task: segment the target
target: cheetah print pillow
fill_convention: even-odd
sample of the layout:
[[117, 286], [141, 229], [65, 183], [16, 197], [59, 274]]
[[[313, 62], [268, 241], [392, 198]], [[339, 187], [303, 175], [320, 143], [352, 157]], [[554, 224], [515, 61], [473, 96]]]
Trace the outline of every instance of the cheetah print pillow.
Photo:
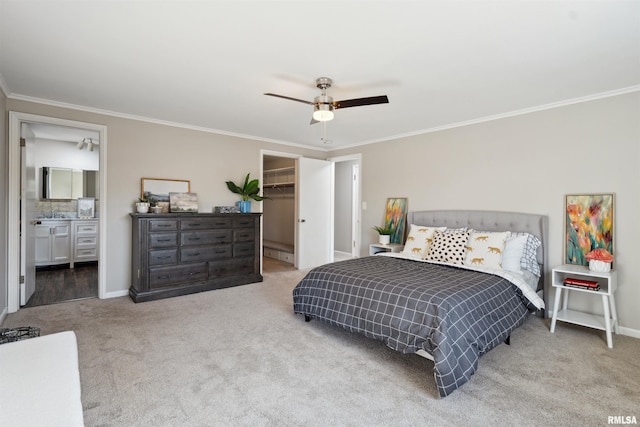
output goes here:
[[446, 229], [446, 227], [430, 227], [411, 224], [409, 229], [409, 233], [407, 237], [403, 251], [403, 254], [422, 259], [427, 255], [429, 246], [434, 233], [437, 230], [442, 231]]
[[509, 234], [508, 232], [491, 232], [473, 231], [470, 235], [466, 250], [467, 251], [464, 264], [470, 266], [477, 266], [503, 270], [502, 263], [502, 258], [507, 238]]

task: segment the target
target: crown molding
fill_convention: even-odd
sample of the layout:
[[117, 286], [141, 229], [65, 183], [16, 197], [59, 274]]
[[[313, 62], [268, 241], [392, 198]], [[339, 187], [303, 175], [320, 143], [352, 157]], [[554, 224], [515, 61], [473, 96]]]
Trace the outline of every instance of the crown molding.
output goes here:
[[[287, 141], [278, 140], [252, 135], [238, 133], [168, 121], [117, 112], [50, 100], [14, 94], [7, 95], [8, 99], [37, 103], [57, 107], [127, 119], [175, 127], [227, 136], [301, 148], [327, 152], [352, 148], [377, 143], [394, 140], [456, 128], [518, 116], [606, 98], [613, 97], [635, 92], [640, 92], [640, 85], [628, 87], [600, 93], [513, 111], [445, 125], [390, 136], [337, 147], [328, 146], [322, 147], [314, 147], [309, 145]], [[0, 88], [7, 93], [6, 84], [0, 74]]]

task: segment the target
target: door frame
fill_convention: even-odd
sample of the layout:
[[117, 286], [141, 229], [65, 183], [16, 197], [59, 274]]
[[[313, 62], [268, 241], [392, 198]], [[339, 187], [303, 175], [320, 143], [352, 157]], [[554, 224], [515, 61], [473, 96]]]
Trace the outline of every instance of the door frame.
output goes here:
[[[352, 250], [352, 256], [360, 257], [361, 247], [361, 232], [362, 228], [361, 224], [362, 190], [362, 153], [327, 158], [326, 160], [335, 163], [349, 161], [355, 161], [358, 167], [358, 176], [356, 185], [357, 191], [352, 202], [353, 209], [352, 214], [352, 238], [355, 246]], [[273, 150], [261, 149], [259, 159], [259, 176], [262, 178], [264, 174], [264, 155], [298, 159], [304, 155], [286, 152], [282, 152]], [[334, 186], [335, 184], [335, 168], [334, 170], [332, 188], [332, 198], [335, 198]], [[261, 234], [260, 239], [262, 252], [263, 231], [262, 222], [261, 224]], [[334, 248], [334, 236], [331, 236], [331, 247]], [[297, 241], [297, 226], [295, 232], [294, 241]], [[260, 208], [260, 212], [264, 211], [261, 203]], [[297, 199], [295, 204], [297, 210]], [[333, 217], [334, 212], [330, 213]], [[261, 260], [263, 255], [261, 251]]]
[[[297, 166], [297, 159], [303, 156], [299, 154], [275, 151], [273, 150], [261, 149], [259, 157], [259, 175], [262, 185], [263, 195], [264, 193], [264, 156], [270, 156], [296, 159], [296, 168]], [[264, 215], [261, 215], [260, 220], [260, 249], [261, 271], [262, 273], [262, 263], [264, 254], [263, 251], [263, 238], [264, 226], [263, 228]], [[297, 225], [294, 228], [294, 242], [297, 242]], [[260, 202], [260, 213], [264, 213], [263, 202]], [[295, 262], [296, 258], [295, 253], [296, 249], [294, 244], [294, 267], [296, 267]], [[296, 209], [297, 211], [297, 198], [294, 203]], [[293, 218], [297, 218], [296, 214]]]
[[99, 155], [99, 164], [100, 200], [98, 213], [100, 218], [99, 227], [98, 297], [101, 299], [106, 297], [107, 234], [107, 181], [106, 177], [107, 157], [107, 126], [96, 124], [19, 112], [9, 111], [8, 191], [8, 216], [7, 220], [8, 232], [8, 263], [7, 268], [8, 302], [8, 312], [12, 313], [18, 311], [20, 307], [20, 255], [21, 251], [20, 230], [20, 203], [21, 195], [20, 180], [21, 174], [20, 145], [21, 129], [22, 123], [38, 123], [71, 127], [96, 131], [100, 134]]
[[356, 181], [353, 185], [352, 202], [352, 239], [353, 243], [352, 252], [352, 256], [356, 257], [360, 257], [361, 233], [361, 204], [362, 185], [361, 181], [362, 171], [362, 155], [359, 153], [354, 154], [328, 158], [327, 160], [334, 163], [345, 162], [355, 162], [357, 169], [357, 176]]

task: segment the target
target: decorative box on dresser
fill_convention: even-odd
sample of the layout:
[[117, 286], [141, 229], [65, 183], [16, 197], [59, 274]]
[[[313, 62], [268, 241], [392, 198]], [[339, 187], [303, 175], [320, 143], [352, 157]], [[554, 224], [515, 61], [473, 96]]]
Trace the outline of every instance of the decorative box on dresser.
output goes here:
[[132, 219], [132, 253], [130, 297], [136, 302], [141, 302], [252, 283], [263, 281], [260, 271], [260, 214], [247, 213], [241, 214], [215, 214], [171, 213], [169, 214], [130, 214]]

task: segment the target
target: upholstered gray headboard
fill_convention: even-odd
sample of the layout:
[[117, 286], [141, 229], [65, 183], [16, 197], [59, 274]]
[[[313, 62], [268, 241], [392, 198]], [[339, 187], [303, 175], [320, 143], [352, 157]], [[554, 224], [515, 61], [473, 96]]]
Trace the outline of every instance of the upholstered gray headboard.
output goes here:
[[537, 253], [537, 259], [543, 272], [539, 288], [543, 288], [545, 271], [548, 267], [546, 246], [547, 248], [548, 219], [547, 215], [494, 211], [452, 210], [433, 210], [409, 212], [407, 226], [411, 224], [430, 226], [445, 226], [451, 228], [469, 227], [481, 231], [508, 231], [527, 232], [536, 236], [541, 240], [542, 244]]

